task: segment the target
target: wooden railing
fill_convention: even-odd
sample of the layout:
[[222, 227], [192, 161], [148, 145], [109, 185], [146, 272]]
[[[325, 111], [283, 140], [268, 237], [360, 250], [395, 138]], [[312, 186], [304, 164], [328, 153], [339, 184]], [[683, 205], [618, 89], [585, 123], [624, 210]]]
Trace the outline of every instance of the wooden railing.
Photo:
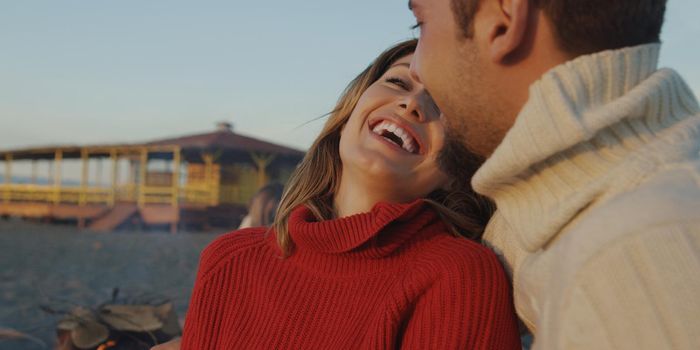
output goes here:
[[[143, 145], [131, 146], [59, 147], [55, 149], [38, 149], [30, 152], [18, 151], [21, 157], [17, 158], [10, 152], [4, 152], [4, 172], [0, 186], [0, 203], [24, 202], [58, 204], [91, 205], [95, 204], [113, 206], [118, 203], [133, 203], [141, 206], [153, 204], [212, 206], [223, 204], [247, 205], [256, 190], [268, 181], [268, 176], [265, 170], [274, 159], [274, 155], [250, 153], [256, 167], [230, 165], [222, 167], [217, 161], [223, 151], [200, 153], [202, 163], [188, 163], [187, 184], [182, 184], [181, 178], [183, 155], [180, 145]], [[108, 159], [111, 163], [111, 178], [108, 183], [100, 186], [91, 185], [90, 169], [89, 162], [93, 158]], [[71, 186], [63, 184], [61, 165], [64, 159], [76, 159], [78, 150], [82, 166], [82, 170], [79, 184]], [[12, 183], [12, 164], [20, 158], [24, 160], [32, 160], [32, 184], [20, 184]], [[41, 185], [35, 183], [37, 176], [36, 160], [53, 154], [51, 172], [47, 179], [50, 183]], [[154, 153], [167, 160], [171, 153], [173, 158], [165, 171], [149, 171], [149, 161]], [[129, 165], [128, 179], [119, 179], [120, 162], [127, 161]], [[228, 185], [235, 182], [240, 185]], [[98, 176], [102, 180], [101, 171]]]
[[196, 184], [194, 185], [187, 185], [181, 189], [180, 195], [180, 199], [181, 203], [193, 204], [206, 205], [217, 205], [218, 203], [216, 196], [216, 192], [214, 188], [205, 184], [198, 185]]
[[19, 202], [32, 202], [62, 204], [88, 205], [101, 204], [111, 206], [118, 202], [133, 202], [141, 205], [156, 204], [171, 204], [178, 205], [187, 204], [209, 206], [214, 206], [220, 204], [239, 204], [246, 205], [255, 189], [243, 189], [239, 186], [214, 186], [203, 184], [189, 184], [178, 188], [170, 186], [139, 186], [138, 184], [120, 185], [114, 188], [106, 187], [59, 187], [51, 185], [21, 184], [0, 184], [0, 203]]
[[84, 188], [80, 187], [60, 187], [49, 185], [15, 184], [0, 184], [0, 201], [9, 202], [37, 202], [54, 203], [83, 204], [106, 204], [113, 203], [113, 194], [111, 188], [93, 187]]

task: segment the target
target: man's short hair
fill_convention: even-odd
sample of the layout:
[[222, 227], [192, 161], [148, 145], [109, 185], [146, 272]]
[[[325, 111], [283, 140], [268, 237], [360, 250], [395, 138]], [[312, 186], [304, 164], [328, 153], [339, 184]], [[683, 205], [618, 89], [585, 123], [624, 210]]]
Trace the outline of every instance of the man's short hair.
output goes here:
[[[534, 6], [542, 10], [552, 23], [560, 46], [565, 52], [576, 55], [586, 54], [610, 49], [614, 49], [654, 42], [658, 42], [663, 20], [667, 0], [531, 0]], [[473, 17], [478, 10], [481, 0], [451, 0], [453, 13], [456, 17], [457, 23], [461, 26], [464, 36], [469, 37], [473, 36]]]

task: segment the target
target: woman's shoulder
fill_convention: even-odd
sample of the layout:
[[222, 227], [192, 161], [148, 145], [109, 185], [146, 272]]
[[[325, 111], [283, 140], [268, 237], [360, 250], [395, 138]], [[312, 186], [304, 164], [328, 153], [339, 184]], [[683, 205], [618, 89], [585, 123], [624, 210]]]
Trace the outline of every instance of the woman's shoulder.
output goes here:
[[217, 269], [223, 263], [232, 260], [244, 252], [264, 246], [267, 235], [272, 234], [267, 227], [252, 227], [237, 230], [227, 233], [221, 235], [212, 241], [202, 252], [200, 258], [200, 272], [206, 274], [213, 270]]
[[426, 268], [434, 270], [435, 273], [447, 278], [459, 276], [482, 276], [485, 274], [494, 274], [500, 276], [504, 276], [504, 270], [502, 265], [496, 254], [488, 247], [476, 241], [462, 237], [456, 237], [450, 234], [446, 234], [433, 241], [428, 250], [424, 250], [424, 254], [421, 254], [421, 258], [417, 259], [416, 263]]
[[415, 256], [410, 265], [405, 266], [398, 293], [398, 297], [421, 295], [431, 295], [445, 301], [460, 303], [466, 300], [472, 300], [471, 304], [478, 308], [487, 307], [494, 302], [501, 303], [507, 303], [510, 286], [504, 269], [495, 253], [485, 246], [478, 242], [459, 237], [445, 235], [433, 240], [430, 245], [425, 247]]

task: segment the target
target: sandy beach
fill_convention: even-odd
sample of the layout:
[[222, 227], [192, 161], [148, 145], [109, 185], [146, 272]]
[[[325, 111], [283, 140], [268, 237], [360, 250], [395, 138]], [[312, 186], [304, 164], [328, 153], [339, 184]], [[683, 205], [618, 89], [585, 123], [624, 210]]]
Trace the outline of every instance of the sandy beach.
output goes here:
[[121, 296], [136, 300], [171, 299], [180, 318], [185, 314], [194, 280], [200, 251], [220, 233], [180, 233], [172, 235], [164, 232], [129, 232], [97, 233], [78, 230], [71, 226], [42, 224], [12, 220], [0, 220], [0, 328], [10, 328], [34, 336], [46, 345], [41, 345], [36, 341], [0, 341], [0, 349], [40, 349], [53, 347], [55, 322], [60, 316], [48, 314], [39, 307], [45, 305], [60, 309], [69, 309], [73, 305], [93, 306], [110, 300], [113, 288], [119, 287]]

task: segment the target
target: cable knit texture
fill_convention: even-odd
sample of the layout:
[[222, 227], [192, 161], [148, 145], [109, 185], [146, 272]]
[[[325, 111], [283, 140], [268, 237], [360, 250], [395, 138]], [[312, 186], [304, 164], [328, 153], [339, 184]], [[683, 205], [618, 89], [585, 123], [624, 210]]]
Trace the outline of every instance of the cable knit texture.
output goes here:
[[700, 157], [700, 118], [698, 104], [693, 94], [678, 74], [670, 69], [656, 69], [659, 44], [651, 44], [583, 56], [554, 68], [529, 88], [529, 99], [503, 141], [474, 177], [473, 184], [477, 191], [494, 199], [498, 208], [485, 233], [485, 240], [504, 257], [509, 271], [513, 275], [515, 305], [519, 316], [535, 335], [534, 349], [700, 349]]
[[290, 257], [282, 259], [273, 234], [262, 228], [240, 230], [218, 238], [203, 251], [182, 339], [182, 349], [520, 349], [516, 318], [506, 275], [495, 254], [480, 244], [450, 235], [435, 211], [422, 201], [405, 204], [378, 203], [370, 212], [333, 220], [317, 221], [309, 210], [301, 205], [290, 214], [289, 230], [296, 247]]

